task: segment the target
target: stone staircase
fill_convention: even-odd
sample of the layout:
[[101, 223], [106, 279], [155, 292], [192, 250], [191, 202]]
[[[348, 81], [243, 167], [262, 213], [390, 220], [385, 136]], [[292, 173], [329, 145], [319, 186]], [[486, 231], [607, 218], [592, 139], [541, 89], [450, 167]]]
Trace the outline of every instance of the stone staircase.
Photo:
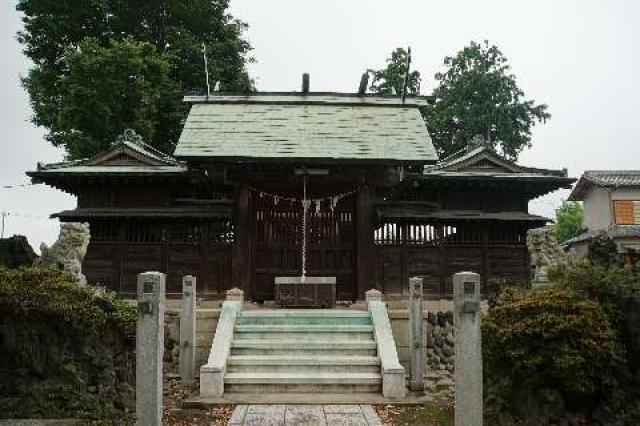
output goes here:
[[344, 310], [252, 310], [239, 312], [236, 319], [224, 379], [224, 393], [268, 393], [380, 393], [382, 389], [381, 365], [374, 333], [374, 327], [370, 313], [366, 311]]

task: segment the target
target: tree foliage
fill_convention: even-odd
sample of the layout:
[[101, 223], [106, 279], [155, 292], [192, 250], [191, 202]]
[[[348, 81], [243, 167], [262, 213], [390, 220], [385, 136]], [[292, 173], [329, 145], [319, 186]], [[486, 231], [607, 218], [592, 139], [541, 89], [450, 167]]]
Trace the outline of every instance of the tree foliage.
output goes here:
[[[402, 94], [404, 89], [404, 82], [407, 71], [407, 61], [408, 51], [402, 48], [397, 48], [391, 53], [391, 57], [386, 60], [386, 67], [382, 69], [378, 70], [369, 69], [368, 72], [372, 75], [373, 79], [368, 90], [384, 95]], [[407, 94], [413, 95], [417, 95], [420, 90], [421, 77], [419, 72], [415, 70], [410, 72], [407, 81]]]
[[584, 218], [584, 211], [581, 203], [577, 202], [563, 201], [560, 207], [556, 209], [555, 213], [556, 217], [555, 232], [557, 241], [561, 243], [578, 235], [582, 229], [582, 226]]
[[473, 42], [455, 55], [444, 59], [445, 71], [434, 75], [439, 84], [433, 92], [435, 102], [424, 110], [427, 125], [437, 151], [442, 158], [464, 149], [476, 135], [482, 135], [488, 144], [508, 158], [515, 160], [523, 149], [530, 146], [531, 128], [537, 122], [543, 122], [550, 117], [545, 104], [536, 104], [531, 100], [526, 100], [524, 93], [517, 84], [505, 57], [499, 49], [486, 41], [482, 44]]
[[[166, 54], [160, 53], [151, 43], [135, 41], [131, 38], [112, 42], [106, 47], [101, 46], [95, 38], [85, 38], [75, 49], [69, 48], [65, 55], [67, 69], [65, 78], [60, 81], [56, 89], [60, 96], [56, 116], [56, 136], [65, 147], [69, 156], [73, 158], [86, 158], [105, 149], [125, 127], [136, 129], [146, 141], [165, 152], [170, 152], [173, 147], [172, 142], [177, 140], [186, 108], [181, 99], [179, 85], [170, 76], [172, 66]], [[32, 79], [25, 82], [30, 91], [38, 91], [39, 80]]]
[[[206, 43], [211, 79], [220, 83], [221, 90], [236, 91], [253, 91], [253, 84], [246, 71], [247, 56], [250, 46], [243, 36], [246, 25], [227, 14], [228, 0], [81, 0], [19, 0], [16, 7], [23, 15], [24, 30], [17, 35], [26, 55], [35, 64], [24, 79], [34, 112], [33, 122], [48, 129], [47, 139], [56, 146], [64, 146], [70, 158], [94, 154], [111, 142], [114, 135], [129, 127], [149, 138], [148, 142], [169, 151], [176, 142], [186, 110], [176, 102], [185, 92], [203, 89], [205, 80], [201, 44]], [[90, 113], [99, 111], [96, 104], [83, 113], [83, 103], [94, 91], [98, 97], [93, 103], [106, 100], [108, 86], [117, 89], [100, 108], [102, 114], [79, 126]], [[123, 114], [138, 107], [144, 109], [131, 118]], [[107, 80], [96, 88], [89, 87], [99, 79]], [[111, 58], [117, 61], [113, 66], [105, 66]], [[106, 116], [108, 123], [99, 123], [101, 116]], [[157, 82], [158, 88], [150, 87]]]

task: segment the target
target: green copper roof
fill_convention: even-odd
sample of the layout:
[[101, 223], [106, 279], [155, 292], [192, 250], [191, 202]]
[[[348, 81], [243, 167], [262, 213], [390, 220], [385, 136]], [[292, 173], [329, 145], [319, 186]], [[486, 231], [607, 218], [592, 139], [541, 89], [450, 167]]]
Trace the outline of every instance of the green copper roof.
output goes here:
[[338, 160], [358, 162], [380, 162], [426, 164], [434, 163], [437, 157], [418, 107], [423, 103], [421, 99], [408, 99], [404, 105], [399, 98], [360, 96], [274, 94], [257, 96], [215, 96], [207, 98], [187, 98], [193, 104], [174, 154], [181, 158], [207, 158], [228, 161], [291, 160], [314, 161]]

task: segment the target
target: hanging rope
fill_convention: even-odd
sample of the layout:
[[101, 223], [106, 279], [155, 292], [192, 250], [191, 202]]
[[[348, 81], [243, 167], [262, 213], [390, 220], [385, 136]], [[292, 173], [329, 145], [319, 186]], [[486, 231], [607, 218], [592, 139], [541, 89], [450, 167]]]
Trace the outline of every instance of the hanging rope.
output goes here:
[[321, 198], [311, 199], [307, 199], [307, 174], [303, 174], [303, 198], [299, 199], [294, 197], [288, 197], [259, 190], [249, 186], [250, 190], [257, 194], [260, 198], [267, 197], [272, 199], [274, 205], [278, 205], [280, 200], [289, 201], [292, 203], [301, 203], [303, 208], [302, 221], [301, 261], [301, 277], [304, 281], [307, 272], [306, 267], [307, 241], [307, 214], [312, 204], [314, 204], [316, 213], [320, 213], [322, 202], [328, 202], [332, 212], [335, 208], [340, 200], [355, 193], [355, 190], [350, 191]]

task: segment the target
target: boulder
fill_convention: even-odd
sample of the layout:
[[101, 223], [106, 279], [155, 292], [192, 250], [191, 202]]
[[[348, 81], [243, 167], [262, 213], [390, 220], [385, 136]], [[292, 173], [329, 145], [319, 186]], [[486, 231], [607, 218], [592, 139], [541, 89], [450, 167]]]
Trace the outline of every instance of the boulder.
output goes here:
[[67, 223], [62, 223], [60, 233], [56, 242], [50, 248], [43, 242], [40, 247], [42, 264], [65, 270], [77, 278], [80, 283], [86, 284], [86, 279], [82, 272], [82, 262], [86, 254], [90, 238], [89, 224], [85, 223], [80, 223], [71, 222]]

